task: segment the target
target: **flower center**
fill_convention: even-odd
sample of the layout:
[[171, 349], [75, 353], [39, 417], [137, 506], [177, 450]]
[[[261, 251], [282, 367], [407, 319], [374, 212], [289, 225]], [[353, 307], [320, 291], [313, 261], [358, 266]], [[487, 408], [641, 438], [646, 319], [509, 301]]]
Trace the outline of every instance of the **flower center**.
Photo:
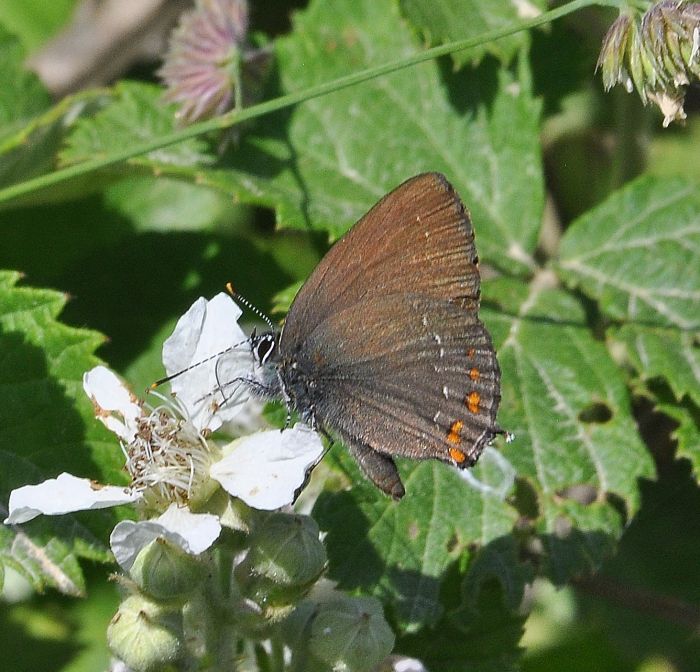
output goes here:
[[212, 461], [212, 449], [202, 434], [174, 408], [161, 406], [138, 418], [139, 429], [133, 441], [124, 447], [126, 458], [126, 467], [132, 478], [132, 487], [143, 491], [145, 504], [158, 510], [174, 502], [184, 506], [194, 500], [204, 499], [210, 465]]

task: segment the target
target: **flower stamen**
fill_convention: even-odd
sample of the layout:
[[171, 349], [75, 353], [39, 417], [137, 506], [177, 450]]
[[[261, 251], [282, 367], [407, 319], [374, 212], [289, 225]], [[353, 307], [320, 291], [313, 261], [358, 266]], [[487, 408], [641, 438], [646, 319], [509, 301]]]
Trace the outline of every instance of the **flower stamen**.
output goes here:
[[144, 405], [145, 412], [139, 419], [137, 433], [131, 443], [122, 446], [126, 456], [126, 468], [132, 479], [132, 487], [142, 492], [147, 505], [157, 509], [174, 502], [183, 506], [200, 495], [201, 486], [208, 482], [208, 472], [212, 459], [212, 449], [204, 437], [185, 416], [180, 404], [175, 401], [170, 403], [163, 397], [164, 403], [154, 408]]

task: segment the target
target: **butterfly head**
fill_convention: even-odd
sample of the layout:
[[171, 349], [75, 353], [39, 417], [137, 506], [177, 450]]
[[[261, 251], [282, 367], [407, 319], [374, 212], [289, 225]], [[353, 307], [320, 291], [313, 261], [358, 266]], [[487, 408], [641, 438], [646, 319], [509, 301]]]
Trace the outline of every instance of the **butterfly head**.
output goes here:
[[273, 332], [266, 332], [259, 335], [254, 333], [250, 339], [252, 352], [255, 362], [258, 366], [265, 367], [274, 364], [278, 350], [278, 340], [277, 335]]

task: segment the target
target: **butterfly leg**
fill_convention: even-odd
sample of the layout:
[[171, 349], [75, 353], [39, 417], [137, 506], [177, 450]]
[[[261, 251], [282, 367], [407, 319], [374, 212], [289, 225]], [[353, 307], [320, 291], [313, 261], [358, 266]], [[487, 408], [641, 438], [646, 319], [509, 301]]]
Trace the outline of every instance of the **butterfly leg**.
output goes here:
[[399, 500], [405, 495], [405, 490], [400, 478], [397, 468], [392, 458], [379, 452], [364, 444], [353, 442], [348, 444], [349, 451], [359, 465], [364, 474], [380, 489], [395, 500]]
[[[332, 439], [322, 452], [322, 453], [306, 470], [304, 481], [295, 491], [293, 497], [292, 504], [295, 504], [302, 491], [306, 488], [310, 480], [313, 471], [323, 459], [331, 448], [333, 445]], [[323, 434], [328, 436], [324, 431]]]

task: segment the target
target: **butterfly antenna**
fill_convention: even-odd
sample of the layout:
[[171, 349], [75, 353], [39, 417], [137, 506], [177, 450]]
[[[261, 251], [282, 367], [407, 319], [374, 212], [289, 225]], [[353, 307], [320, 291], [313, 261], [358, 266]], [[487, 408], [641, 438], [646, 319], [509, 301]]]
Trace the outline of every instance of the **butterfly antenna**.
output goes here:
[[275, 328], [270, 318], [236, 291], [231, 282], [226, 283], [226, 289], [231, 296], [250, 310], [267, 324], [271, 332], [276, 332]]
[[148, 390], [153, 390], [165, 383], [169, 382], [199, 366], [230, 352], [234, 350], [241, 345], [249, 342], [247, 338], [246, 340], [237, 343], [192, 364], [185, 368], [170, 375], [157, 380], [149, 385]]

